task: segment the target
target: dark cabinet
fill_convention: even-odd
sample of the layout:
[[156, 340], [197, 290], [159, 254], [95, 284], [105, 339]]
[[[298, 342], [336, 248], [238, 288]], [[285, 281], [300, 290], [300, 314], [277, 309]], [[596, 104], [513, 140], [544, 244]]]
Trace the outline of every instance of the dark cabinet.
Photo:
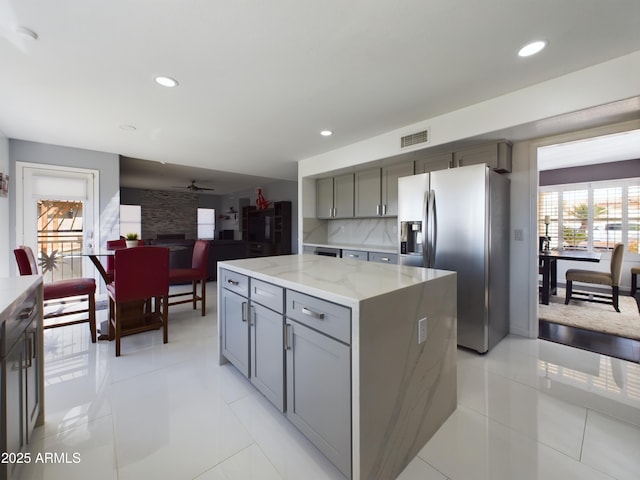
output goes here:
[[291, 228], [292, 206], [290, 201], [275, 202], [271, 208], [261, 210], [246, 208], [248, 210], [243, 209], [243, 218], [246, 212], [247, 219], [246, 222], [246, 230], [243, 222], [243, 237], [249, 242], [249, 256], [253, 257], [290, 254], [292, 249], [291, 234]]

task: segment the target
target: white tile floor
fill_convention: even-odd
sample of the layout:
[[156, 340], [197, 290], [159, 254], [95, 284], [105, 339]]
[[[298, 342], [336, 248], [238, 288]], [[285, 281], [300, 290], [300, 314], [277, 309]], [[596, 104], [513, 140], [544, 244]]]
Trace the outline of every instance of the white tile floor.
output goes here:
[[[46, 480], [61, 479], [177, 480], [184, 479], [341, 479], [339, 472], [230, 365], [217, 366], [215, 284], [210, 282], [208, 315], [202, 318], [187, 305], [172, 308], [168, 344], [161, 344], [161, 332], [148, 332], [123, 339], [123, 356], [115, 359], [113, 343], [91, 344], [87, 325], [48, 330], [45, 335], [46, 397], [46, 426], [37, 429], [30, 450], [34, 459], [38, 453], [63, 452], [79, 463], [32, 463], [24, 467], [21, 478]], [[614, 359], [542, 341], [509, 336], [484, 357], [460, 349], [458, 353], [458, 409], [400, 475], [401, 480], [640, 479], [640, 365]]]

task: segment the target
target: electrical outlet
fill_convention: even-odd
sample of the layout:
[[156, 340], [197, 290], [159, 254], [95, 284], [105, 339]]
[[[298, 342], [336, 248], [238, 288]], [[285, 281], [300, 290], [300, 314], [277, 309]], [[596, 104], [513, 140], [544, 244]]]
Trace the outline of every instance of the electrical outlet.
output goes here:
[[422, 344], [427, 338], [427, 318], [425, 317], [418, 321], [418, 344]]
[[523, 238], [524, 234], [522, 229], [515, 229], [514, 232], [514, 237], [515, 241], [523, 241]]

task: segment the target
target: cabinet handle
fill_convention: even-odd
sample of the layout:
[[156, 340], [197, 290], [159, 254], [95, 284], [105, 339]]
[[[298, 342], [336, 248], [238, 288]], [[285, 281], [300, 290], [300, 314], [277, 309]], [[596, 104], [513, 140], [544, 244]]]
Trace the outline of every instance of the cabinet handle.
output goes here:
[[386, 215], [387, 213], [387, 206], [385, 203], [382, 207], [382, 215]]
[[324, 313], [321, 313], [315, 312], [311, 310], [306, 307], [302, 307], [302, 313], [306, 315], [310, 316], [314, 318], [320, 319], [324, 319]]
[[256, 287], [254, 287], [254, 289], [253, 294], [256, 296], [260, 295], [268, 297], [274, 297], [275, 295], [271, 292], [267, 290], [260, 289]]
[[291, 328], [293, 327], [289, 324], [285, 324], [284, 335], [284, 349], [289, 351], [292, 347], [292, 343], [290, 340]]
[[389, 257], [380, 257], [380, 261], [387, 262], [389, 262], [390, 261]]
[[255, 317], [256, 313], [255, 312], [255, 308], [253, 305], [249, 305], [248, 307], [248, 311], [249, 325], [251, 326], [255, 326]]
[[359, 256], [360, 255], [353, 254], [349, 254], [347, 255], [351, 258], [358, 258]]
[[242, 321], [245, 322], [247, 321], [247, 317], [246, 319], [247, 311], [246, 313], [247, 307], [247, 302], [242, 302]]
[[227, 279], [227, 283], [235, 286], [239, 285], [239, 281], [238, 281], [231, 279]]
[[31, 307], [23, 309], [18, 316], [19, 321], [20, 320], [23, 320], [29, 318], [32, 314], [36, 307], [35, 308], [35, 305]]
[[377, 206], [376, 204], [376, 215], [381, 215], [381, 208], [379, 207], [382, 207], [378, 204]]

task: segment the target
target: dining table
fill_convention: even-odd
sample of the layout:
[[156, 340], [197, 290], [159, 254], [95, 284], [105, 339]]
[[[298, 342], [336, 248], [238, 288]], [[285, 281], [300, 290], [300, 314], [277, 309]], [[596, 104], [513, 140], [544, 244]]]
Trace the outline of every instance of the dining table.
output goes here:
[[555, 295], [557, 291], [557, 260], [563, 260], [589, 262], [600, 262], [602, 254], [598, 252], [592, 252], [581, 250], [559, 249], [552, 249], [550, 250], [541, 250], [538, 255], [542, 276], [542, 285], [540, 291], [540, 303], [548, 305], [550, 300], [551, 295]]
[[[80, 256], [87, 257], [96, 268], [106, 285], [112, 280], [107, 272], [103, 260], [114, 256], [116, 250], [130, 247], [117, 247], [112, 249], [87, 249], [81, 252]], [[123, 314], [123, 325], [125, 329], [129, 325], [134, 326], [144, 320], [145, 316], [145, 306], [146, 302], [139, 301], [128, 304]], [[115, 332], [112, 323], [107, 319], [98, 325], [99, 335], [97, 340], [113, 340], [115, 337]], [[153, 248], [166, 248], [172, 251], [181, 250], [187, 248], [182, 246], [169, 246], [155, 247]]]

